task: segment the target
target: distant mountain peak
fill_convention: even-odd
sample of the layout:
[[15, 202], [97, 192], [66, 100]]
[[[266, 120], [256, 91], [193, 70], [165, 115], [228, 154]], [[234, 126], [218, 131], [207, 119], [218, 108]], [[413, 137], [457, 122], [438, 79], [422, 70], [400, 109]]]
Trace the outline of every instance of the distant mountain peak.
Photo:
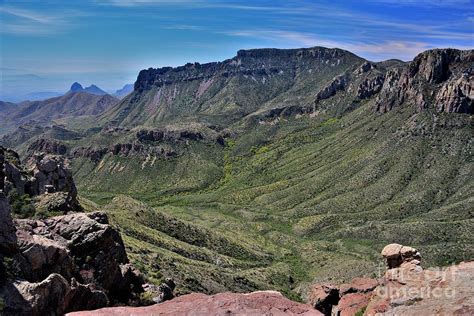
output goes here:
[[83, 86], [79, 83], [78, 82], [74, 82], [71, 86], [70, 90], [71, 92], [75, 92], [82, 91], [83, 90]]
[[106, 92], [94, 84], [92, 84], [89, 86], [84, 88], [80, 83], [76, 82], [74, 82], [71, 87], [69, 92], [86, 92], [91, 94], [100, 95], [105, 95], [108, 93]]

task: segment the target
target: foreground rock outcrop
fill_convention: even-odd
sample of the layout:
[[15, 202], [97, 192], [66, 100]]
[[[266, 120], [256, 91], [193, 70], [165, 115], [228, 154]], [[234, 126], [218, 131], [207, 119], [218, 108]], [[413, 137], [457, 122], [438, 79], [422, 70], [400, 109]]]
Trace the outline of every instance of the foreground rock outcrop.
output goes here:
[[328, 316], [332, 315], [347, 316], [353, 315], [364, 308], [368, 305], [372, 296], [372, 291], [379, 285], [379, 281], [371, 278], [355, 278], [350, 283], [344, 284], [338, 286], [326, 283], [320, 284], [315, 284], [311, 287], [308, 299], [308, 303], [323, 314]]
[[388, 269], [382, 279], [382, 283], [373, 291], [371, 300], [366, 309], [365, 315], [474, 315], [474, 262], [465, 262], [445, 268], [422, 269], [420, 263], [421, 257], [416, 249], [396, 244], [392, 244], [385, 247], [382, 254], [386, 260]]
[[1, 315], [61, 315], [69, 311], [99, 308], [116, 304], [136, 304], [143, 289], [143, 280], [139, 272], [129, 263], [123, 242], [118, 232], [108, 224], [107, 216], [103, 213], [98, 212], [86, 214], [78, 213], [42, 219], [12, 219], [9, 201], [4, 193], [5, 189], [37, 194], [48, 197], [61, 192], [52, 192], [50, 186], [63, 191], [68, 202], [67, 196], [75, 199], [77, 193], [69, 169], [65, 168], [61, 157], [48, 155], [35, 155], [29, 163], [28, 172], [24, 171], [15, 152], [1, 148], [0, 155], [1, 166], [0, 171], [1, 184], [0, 193], [0, 311]]
[[107, 215], [97, 212], [88, 214], [81, 213], [49, 218], [44, 220], [15, 220], [18, 252], [13, 254], [13, 260], [19, 269], [0, 289], [0, 297], [4, 302], [3, 313], [15, 315], [40, 315], [49, 314], [60, 315], [69, 311], [99, 308], [115, 304], [136, 304], [142, 289], [143, 280], [139, 272], [129, 263], [122, 240], [118, 232], [108, 224]]
[[233, 293], [222, 293], [210, 296], [205, 294], [197, 293], [181, 296], [170, 301], [152, 306], [135, 308], [125, 307], [106, 308], [88, 312], [78, 312], [67, 314], [71, 316], [114, 315], [120, 316], [131, 315], [231, 315], [293, 315], [318, 316], [322, 314], [308, 305], [291, 301], [279, 293], [272, 291], [263, 291], [245, 294]]
[[31, 155], [27, 160], [25, 164], [22, 163], [18, 154], [12, 150], [0, 146], [0, 167], [2, 175], [2, 180], [1, 187], [5, 194], [10, 194], [14, 191], [17, 196], [27, 195], [33, 198], [37, 208], [47, 211], [61, 212], [66, 213], [72, 211], [80, 211], [81, 208], [77, 199], [77, 190], [72, 175], [68, 160], [61, 155], [47, 154], [43, 152]]
[[355, 278], [350, 283], [337, 286], [326, 283], [313, 285], [310, 289], [307, 300], [309, 304], [327, 316], [351, 316], [357, 313], [370, 316], [383, 315], [474, 315], [474, 262], [466, 262], [443, 268], [423, 269], [421, 265], [421, 255], [415, 248], [398, 244], [388, 244], [381, 252], [387, 268], [385, 273], [379, 280], [367, 278]]

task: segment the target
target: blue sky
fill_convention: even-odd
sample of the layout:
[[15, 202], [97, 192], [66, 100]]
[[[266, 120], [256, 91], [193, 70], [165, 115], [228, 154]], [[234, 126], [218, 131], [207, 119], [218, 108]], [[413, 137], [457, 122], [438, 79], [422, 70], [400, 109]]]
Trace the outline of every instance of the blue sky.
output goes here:
[[133, 83], [140, 69], [151, 67], [174, 66], [196, 61], [201, 62], [217, 61], [233, 57], [238, 49], [266, 47], [291, 48], [316, 46], [337, 47], [347, 49], [365, 58], [376, 61], [392, 58], [411, 60], [418, 52], [435, 47], [453, 47], [471, 50], [474, 46], [474, 0], [357, 0], [351, 1], [265, 0], [243, 1], [211, 0], [68, 0], [0, 0], [0, 43], [1, 65], [0, 98], [35, 91], [66, 91], [74, 80], [87, 85], [94, 83], [109, 91], [114, 91], [127, 83]]

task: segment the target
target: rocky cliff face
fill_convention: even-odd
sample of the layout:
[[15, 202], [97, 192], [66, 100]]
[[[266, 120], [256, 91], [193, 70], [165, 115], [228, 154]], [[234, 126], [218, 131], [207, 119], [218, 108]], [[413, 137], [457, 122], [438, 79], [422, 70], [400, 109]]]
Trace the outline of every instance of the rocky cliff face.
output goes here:
[[173, 122], [190, 120], [218, 124], [231, 123], [249, 114], [263, 109], [282, 108], [290, 104], [302, 107], [311, 105], [312, 95], [307, 93], [307, 87], [311, 86], [316, 89], [324, 84], [326, 80], [363, 63], [362, 59], [345, 50], [314, 47], [315, 48], [285, 50], [277, 49], [240, 50], [235, 57], [224, 61], [205, 64], [189, 63], [184, 66], [142, 70], [139, 74], [132, 93], [119, 104], [100, 117], [104, 123], [125, 126], [154, 125], [158, 122]]
[[394, 69], [388, 72], [384, 83], [376, 102], [376, 111], [385, 112], [397, 106], [408, 104], [415, 106], [420, 110], [431, 106], [440, 112], [473, 113], [474, 109], [474, 50], [462, 51], [451, 49], [435, 49], [419, 54], [407, 67], [400, 69]]
[[329, 49], [321, 47], [316, 47], [305, 49], [290, 49], [286, 50], [278, 49], [264, 49], [242, 50], [238, 51], [236, 57], [222, 62], [216, 62], [204, 64], [194, 63], [189, 63], [184, 66], [174, 68], [172, 67], [166, 67], [155, 69], [142, 70], [139, 74], [134, 86], [135, 91], [149, 90], [153, 87], [158, 87], [184, 81], [190, 81], [208, 79], [215, 77], [229, 77], [238, 75], [255, 76], [261, 77], [261, 76], [280, 73], [282, 71], [289, 71], [294, 72], [296, 67], [307, 63], [306, 67], [316, 67], [322, 63], [327, 64], [331, 63], [341, 64], [345, 59], [356, 58], [351, 53], [338, 49]]
[[[352, 72], [347, 72], [334, 78], [316, 94], [315, 101], [316, 106], [322, 101], [335, 96], [341, 91], [347, 93], [343, 96], [347, 101], [370, 99], [375, 96], [375, 109], [379, 112], [387, 112], [395, 107], [404, 105], [415, 106], [420, 111], [429, 107], [439, 112], [473, 113], [474, 86], [473, 81], [474, 51], [463, 51], [452, 49], [436, 49], [421, 53], [411, 62], [407, 64], [398, 64], [386, 67], [384, 63], [374, 64], [367, 62]], [[330, 100], [333, 104], [336, 100]]]

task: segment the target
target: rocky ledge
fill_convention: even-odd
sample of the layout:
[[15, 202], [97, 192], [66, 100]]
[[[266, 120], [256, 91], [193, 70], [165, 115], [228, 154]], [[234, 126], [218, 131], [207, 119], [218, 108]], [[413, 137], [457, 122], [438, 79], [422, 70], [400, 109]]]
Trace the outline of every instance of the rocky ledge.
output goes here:
[[[0, 252], [3, 273], [0, 285], [0, 299], [3, 303], [2, 312], [7, 315], [61, 315], [69, 311], [99, 308], [116, 304], [136, 304], [143, 289], [143, 280], [139, 272], [129, 263], [122, 240], [118, 232], [108, 224], [107, 216], [103, 213], [97, 212], [88, 214], [80, 213], [49, 218], [45, 220], [17, 220], [13, 222], [7, 217], [5, 223], [10, 234], [3, 237], [12, 246]], [[8, 213], [7, 204], [3, 203], [1, 211], [2, 217]]]
[[116, 315], [120, 316], [131, 315], [230, 315], [293, 315], [318, 316], [322, 315], [320, 312], [305, 304], [294, 302], [286, 298], [278, 292], [270, 291], [262, 291], [245, 294], [235, 293], [222, 293], [210, 296], [205, 294], [197, 293], [181, 296], [170, 301], [151, 306], [134, 308], [124, 307], [106, 308], [88, 312], [78, 312], [67, 314], [71, 316], [83, 316]]

